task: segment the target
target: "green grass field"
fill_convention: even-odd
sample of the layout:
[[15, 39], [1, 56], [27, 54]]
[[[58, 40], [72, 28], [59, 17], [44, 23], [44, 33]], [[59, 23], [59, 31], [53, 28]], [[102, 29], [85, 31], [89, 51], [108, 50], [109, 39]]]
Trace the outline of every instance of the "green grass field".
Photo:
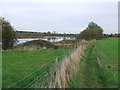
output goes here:
[[[118, 87], [118, 66], [115, 64], [118, 64], [118, 38], [105, 38], [107, 39], [98, 40], [89, 45], [85, 51], [85, 57], [84, 55], [80, 62], [80, 68], [78, 72], [69, 83], [69, 87], [72, 88], [114, 88]], [[54, 61], [48, 65], [51, 66], [49, 67], [54, 66], [56, 56], [58, 56], [59, 60], [63, 60], [61, 59], [68, 53], [70, 49], [47, 49], [45, 50], [32, 50], [30, 51], [20, 50], [2, 51], [2, 59], [3, 57], [2, 66], [3, 71], [2, 75], [3, 79], [2, 83], [3, 88], [5, 88], [23, 78], [40, 68], [42, 67], [46, 67], [40, 70], [28, 79], [24, 80], [23, 82], [19, 84], [14, 86], [15, 88], [18, 87], [18, 88], [26, 86], [29, 83], [37, 77], [46, 70], [46, 68], [49, 62]]]
[[[48, 49], [46, 50], [39, 50], [27, 51], [19, 50], [3, 51], [2, 54], [3, 62], [2, 67], [3, 71], [2, 75], [3, 73], [3, 79], [2, 84], [3, 82], [3, 88], [5, 88], [21, 79], [29, 74], [33, 72], [37, 69], [50, 62], [53, 61], [52, 65], [53, 64], [54, 64], [56, 56], [61, 60], [65, 55], [66, 54], [68, 53], [69, 49]], [[25, 86], [23, 84], [20, 86], [14, 86], [17, 87], [21, 87]], [[35, 78], [37, 75], [35, 76], [33, 77]], [[40, 73], [37, 74], [39, 75]]]
[[99, 40], [97, 41], [98, 45], [98, 46], [102, 53], [105, 54], [105, 55], [113, 60], [114, 60], [114, 62], [118, 63], [118, 39], [120, 38], [111, 38], [107, 39]]
[[106, 39], [98, 40], [93, 43], [90, 45], [88, 47], [85, 51], [85, 55], [80, 62], [80, 67], [79, 71], [70, 83], [69, 86], [71, 88], [117, 88], [118, 86], [118, 65], [114, 65], [114, 64], [118, 64], [118, 38], [108, 38]]

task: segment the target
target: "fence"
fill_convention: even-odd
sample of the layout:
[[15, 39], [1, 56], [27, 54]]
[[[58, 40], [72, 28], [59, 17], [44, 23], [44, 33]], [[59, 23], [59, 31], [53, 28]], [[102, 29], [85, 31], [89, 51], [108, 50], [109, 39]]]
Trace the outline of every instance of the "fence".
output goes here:
[[[22, 86], [23, 90], [25, 88], [63, 88], [67, 87], [68, 84], [70, 80], [74, 75], [77, 71], [79, 67], [79, 62], [82, 57], [84, 54], [84, 49], [85, 49], [88, 44], [89, 46], [89, 42], [83, 41], [81, 43], [80, 41], [80, 46], [75, 46], [75, 49], [68, 51], [70, 52], [66, 54], [61, 56], [56, 57], [56, 61], [54, 60], [42, 66], [30, 74], [20, 80], [19, 80], [13, 84], [10, 85], [5, 89], [10, 88], [21, 88]], [[67, 56], [65, 57], [60, 60], [59, 59], [64, 56]]]
[[41, 79], [43, 80], [39, 79], [35, 82], [37, 83], [34, 83], [30, 86], [33, 88], [67, 88], [70, 80], [71, 80], [78, 70], [79, 68], [79, 63], [81, 59], [84, 54], [84, 49], [86, 49], [86, 46], [89, 45], [89, 44], [90, 43], [85, 41], [81, 43], [80, 46], [78, 46], [64, 58], [65, 59], [60, 62], [58, 62], [58, 58], [56, 58], [56, 62], [54, 67], [50, 68], [48, 67], [46, 76], [44, 77], [46, 77], [45, 80]]
[[[20, 87], [25, 88], [27, 88], [31, 86], [31, 85], [39, 80], [39, 81], [42, 80], [43, 80], [44, 83], [45, 78], [47, 78], [48, 71], [48, 67], [51, 67], [51, 69], [55, 67], [53, 67], [55, 63], [55, 60], [53, 60], [49, 62], [36, 69], [35, 71], [29, 74], [16, 82], [8, 86], [6, 89], [9, 88], [22, 88]], [[60, 56], [58, 56], [59, 61], [61, 61], [63, 57], [67, 55], [68, 53], [65, 54]], [[44, 76], [44, 80], [42, 79]]]

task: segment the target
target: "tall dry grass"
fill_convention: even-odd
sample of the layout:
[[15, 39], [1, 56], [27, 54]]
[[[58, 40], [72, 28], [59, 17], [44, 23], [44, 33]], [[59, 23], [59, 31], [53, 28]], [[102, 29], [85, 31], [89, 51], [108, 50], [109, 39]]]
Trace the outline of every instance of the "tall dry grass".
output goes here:
[[58, 60], [56, 56], [55, 72], [54, 77], [53, 76], [54, 81], [50, 81], [48, 87], [49, 88], [67, 88], [70, 81], [72, 79], [79, 69], [79, 63], [82, 58], [83, 55], [84, 57], [84, 51], [86, 48], [92, 41], [87, 41], [83, 40], [77, 44], [76, 47], [76, 48], [73, 52], [69, 53], [70, 54], [66, 57], [65, 57], [63, 61], [62, 61], [59, 65]]

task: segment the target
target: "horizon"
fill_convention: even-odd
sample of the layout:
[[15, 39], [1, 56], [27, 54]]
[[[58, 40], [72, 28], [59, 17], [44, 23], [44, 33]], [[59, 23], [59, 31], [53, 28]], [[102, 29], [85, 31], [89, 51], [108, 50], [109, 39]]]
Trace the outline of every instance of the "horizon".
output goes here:
[[0, 8], [2, 12], [1, 11], [0, 16], [4, 17], [6, 20], [10, 20], [9, 21], [14, 28], [19, 31], [27, 31], [42, 32], [46, 32], [50, 31], [51, 32], [55, 31], [58, 33], [71, 33], [78, 34], [88, 26], [89, 22], [93, 21], [94, 22], [103, 28], [104, 32], [105, 33], [109, 34], [114, 33], [118, 33], [118, 4], [117, 0], [101, 0], [103, 1], [94, 0], [86, 1], [88, 0], [83, 1], [75, 0], [67, 1], [69, 0], [58, 0], [58, 2], [57, 2], [54, 0], [40, 0], [42, 1], [34, 0], [36, 1], [30, 0], [20, 0], [22, 1], [16, 0], [18, 1], [12, 0], [3, 0], [5, 1], [0, 1]]
[[[41, 33], [45, 33], [49, 32], [54, 33], [54, 31], [50, 31], [42, 32], [35, 30], [14, 30], [17, 31], [30, 32], [34, 32]], [[63, 32], [63, 33], [56, 32], [56, 34], [80, 34], [80, 32], [78, 33], [67, 33]], [[103, 31], [103, 34], [120, 34], [119, 32], [117, 33], [104, 33]]]

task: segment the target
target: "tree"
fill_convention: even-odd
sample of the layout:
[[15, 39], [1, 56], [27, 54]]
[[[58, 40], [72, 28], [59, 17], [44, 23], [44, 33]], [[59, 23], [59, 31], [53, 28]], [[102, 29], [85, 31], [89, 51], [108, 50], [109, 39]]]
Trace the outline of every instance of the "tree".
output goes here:
[[101, 39], [103, 35], [103, 29], [95, 23], [94, 22], [90, 22], [88, 25], [88, 26], [85, 30], [80, 33], [80, 38], [83, 39], [89, 40], [94, 39]]
[[5, 50], [10, 49], [14, 46], [17, 41], [16, 36], [16, 34], [13, 27], [11, 26], [10, 22], [6, 21], [4, 18], [0, 18], [0, 20], [2, 28], [2, 48]]
[[48, 30], [47, 34], [51, 34], [50, 30], [49, 32]]

